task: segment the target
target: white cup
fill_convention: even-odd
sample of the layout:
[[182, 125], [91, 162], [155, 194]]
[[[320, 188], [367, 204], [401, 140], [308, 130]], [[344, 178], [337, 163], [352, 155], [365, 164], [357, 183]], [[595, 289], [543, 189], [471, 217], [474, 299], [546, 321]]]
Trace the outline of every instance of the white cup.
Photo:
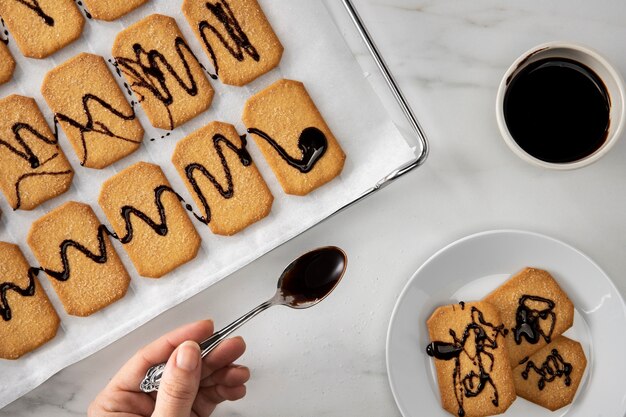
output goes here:
[[[550, 42], [536, 46], [519, 57], [507, 70], [499, 86], [496, 99], [496, 118], [502, 137], [511, 150], [522, 159], [528, 162], [541, 167], [560, 170], [568, 170], [584, 167], [596, 161], [609, 151], [618, 140], [622, 132], [626, 118], [624, 114], [625, 110], [626, 93], [623, 79], [610, 63], [595, 51], [575, 44], [564, 42]], [[530, 64], [546, 58], [564, 58], [579, 62], [589, 68], [604, 82], [610, 102], [609, 123], [605, 142], [593, 153], [581, 159], [575, 161], [562, 163], [546, 162], [531, 155], [521, 148], [512, 136], [507, 126], [504, 115], [504, 100], [507, 89], [516, 75]]]

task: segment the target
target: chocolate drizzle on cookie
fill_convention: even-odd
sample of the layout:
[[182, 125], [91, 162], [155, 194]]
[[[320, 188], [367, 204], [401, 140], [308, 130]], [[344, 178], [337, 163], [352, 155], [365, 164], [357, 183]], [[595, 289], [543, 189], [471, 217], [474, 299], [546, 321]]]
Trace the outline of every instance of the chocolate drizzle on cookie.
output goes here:
[[239, 62], [243, 62], [246, 54], [256, 62], [260, 61], [260, 55], [247, 36], [233, 12], [227, 0], [218, 0], [216, 3], [206, 2], [205, 5], [209, 12], [216, 18], [226, 31], [228, 39], [223, 35], [219, 31], [216, 27], [205, 20], [200, 21], [198, 25], [198, 29], [200, 36], [211, 59], [215, 70], [215, 74], [208, 74], [215, 80], [219, 74], [219, 65], [213, 48], [207, 38], [207, 31], [212, 32], [227, 51], [232, 56]]
[[30, 267], [27, 273], [29, 281], [27, 288], [22, 288], [12, 282], [4, 282], [0, 284], [0, 314], [5, 322], [12, 319], [12, 311], [7, 299], [7, 291], [13, 291], [23, 297], [35, 295], [35, 277], [41, 269]]
[[115, 234], [109, 231], [105, 225], [99, 225], [97, 237], [99, 253], [92, 252], [83, 245], [75, 240], [69, 239], [63, 240], [59, 246], [60, 255], [62, 264], [62, 271], [56, 271], [46, 268], [41, 268], [46, 274], [55, 279], [62, 282], [67, 281], [70, 277], [70, 266], [67, 253], [70, 248], [74, 248], [80, 252], [95, 263], [102, 264], [106, 263], [108, 258], [107, 253], [105, 237], [106, 234], [113, 236], [115, 236]]
[[569, 387], [571, 383], [571, 379], [570, 375], [573, 369], [572, 364], [566, 362], [559, 353], [557, 349], [552, 349], [551, 353], [546, 358], [540, 367], [536, 366], [533, 361], [528, 361], [524, 370], [521, 375], [524, 379], [528, 379], [531, 370], [537, 373], [541, 377], [538, 381], [538, 389], [542, 391], [545, 387], [545, 384], [552, 382], [557, 378], [564, 378], [564, 384]]
[[[516, 325], [512, 330], [515, 342], [520, 345], [523, 337], [528, 343], [535, 344], [543, 337], [546, 343], [550, 343], [552, 334], [556, 323], [556, 315], [554, 312], [555, 302], [549, 299], [532, 295], [524, 295], [518, 300], [519, 305], [516, 312]], [[549, 320], [548, 331], [542, 330], [541, 321]], [[542, 304], [544, 308], [539, 309], [528, 306], [531, 302]]]
[[154, 49], [146, 51], [140, 43], [133, 44], [134, 58], [115, 57], [116, 65], [121, 71], [132, 79], [131, 84], [132, 89], [138, 96], [138, 101], [142, 102], [148, 93], [164, 105], [168, 114], [170, 130], [174, 128], [174, 122], [169, 106], [173, 104], [174, 98], [166, 79], [166, 73], [170, 74], [179, 86], [190, 96], [195, 96], [199, 93], [196, 81], [192, 74], [185, 51], [197, 62], [197, 59], [182, 37], [178, 36], [174, 41], [176, 52], [185, 70], [185, 81], [162, 53]]
[[277, 143], [271, 136], [257, 128], [248, 128], [248, 133], [257, 135], [263, 139], [275, 149], [283, 160], [284, 160], [291, 166], [297, 169], [302, 173], [306, 173], [310, 172], [318, 161], [325, 153], [328, 147], [328, 142], [326, 137], [322, 131], [314, 127], [306, 127], [300, 134], [297, 145], [301, 152], [302, 156], [298, 159], [289, 155], [282, 146]]
[[11, 126], [15, 141], [20, 145], [16, 147], [4, 140], [0, 138], [0, 147], [4, 146], [12, 153], [27, 162], [30, 167], [34, 172], [29, 172], [24, 174], [19, 177], [15, 184], [16, 202], [14, 210], [20, 209], [21, 203], [20, 185], [23, 180], [37, 176], [49, 176], [68, 175], [73, 173], [71, 169], [62, 171], [34, 171], [44, 167], [49, 162], [55, 159], [60, 154], [56, 152], [51, 156], [42, 162], [32, 149], [26, 142], [22, 136], [22, 131], [26, 131], [33, 137], [47, 144], [56, 146], [58, 142], [58, 132], [55, 127], [54, 137], [51, 139], [42, 134], [33, 127], [27, 123], [18, 122]]
[[205, 196], [196, 181], [194, 174], [197, 171], [207, 178], [220, 194], [223, 198], [228, 199], [232, 198], [234, 194], [234, 188], [232, 174], [225, 157], [223, 148], [220, 144], [222, 142], [237, 155], [242, 165], [246, 167], [252, 165], [252, 159], [246, 148], [246, 140], [245, 135], [240, 136], [241, 142], [241, 147], [237, 147], [234, 143], [221, 134], [215, 134], [212, 138], [213, 145], [220, 159], [226, 179], [227, 185], [225, 189], [208, 170], [205, 166], [199, 163], [194, 163], [190, 164], [185, 167], [185, 173], [187, 178], [201, 202], [205, 213], [204, 218], [194, 213], [195, 217], [200, 221], [207, 224], [211, 221], [211, 213], [210, 208]]
[[[491, 401], [496, 408], [500, 402], [497, 388], [490, 375], [494, 365], [494, 355], [489, 351], [499, 348], [497, 339], [499, 335], [503, 336], [504, 325], [495, 325], [485, 320], [482, 312], [473, 305], [471, 311], [472, 322], [467, 325], [462, 335], [458, 336], [454, 330], [449, 330], [452, 342], [435, 341], [429, 344], [426, 349], [427, 354], [440, 360], [454, 360], [454, 368], [452, 376], [459, 417], [465, 416], [465, 411], [463, 407], [464, 399], [480, 395], [488, 386], [492, 386], [493, 394]], [[461, 361], [462, 354], [468, 359], [467, 363], [472, 363], [475, 367], [469, 371], [464, 367], [462, 372]]]
[[141, 143], [141, 139], [137, 140], [125, 137], [114, 133], [102, 122], [95, 120], [89, 105], [93, 101], [115, 116], [126, 121], [130, 121], [135, 119], [135, 112], [131, 109], [130, 114], [126, 114], [121, 111], [116, 109], [110, 104], [103, 99], [93, 94], [85, 94], [82, 98], [82, 103], [83, 111], [87, 118], [86, 123], [82, 123], [74, 119], [67, 115], [60, 113], [55, 113], [55, 121], [68, 123], [72, 127], [76, 128], [80, 131], [81, 143], [83, 151], [83, 156], [80, 163], [83, 167], [86, 163], [88, 158], [88, 148], [86, 142], [86, 134], [91, 132], [101, 134], [113, 139], [119, 140], [136, 144]]
[[131, 220], [131, 215], [135, 216], [147, 224], [158, 236], [165, 236], [168, 232], [168, 228], [165, 210], [162, 200], [162, 195], [167, 192], [174, 194], [179, 201], [184, 202], [184, 199], [170, 187], [165, 185], [160, 185], [154, 189], [154, 202], [157, 208], [159, 215], [159, 220], [157, 221], [153, 220], [146, 214], [135, 207], [127, 205], [121, 208], [120, 213], [125, 223], [125, 235], [121, 237], [115, 235], [114, 237], [124, 244], [129, 243], [133, 238], [134, 232]]
[[45, 13], [40, 6], [38, 0], [14, 0], [20, 3], [27, 7], [37, 14], [43, 21], [47, 26], [53, 27], [55, 23], [54, 19], [50, 16]]

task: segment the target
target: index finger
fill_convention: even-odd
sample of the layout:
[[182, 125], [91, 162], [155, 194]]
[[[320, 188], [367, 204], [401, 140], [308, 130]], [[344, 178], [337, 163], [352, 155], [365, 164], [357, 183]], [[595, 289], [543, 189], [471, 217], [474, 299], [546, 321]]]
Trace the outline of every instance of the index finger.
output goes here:
[[183, 342], [189, 340], [195, 341], [199, 343], [213, 334], [213, 322], [209, 320], [201, 320], [178, 328], [162, 336], [144, 347], [134, 354], [132, 358], [123, 366], [113, 378], [109, 384], [111, 388], [124, 391], [141, 392], [139, 385], [149, 367], [157, 364], [166, 362], [174, 350]]

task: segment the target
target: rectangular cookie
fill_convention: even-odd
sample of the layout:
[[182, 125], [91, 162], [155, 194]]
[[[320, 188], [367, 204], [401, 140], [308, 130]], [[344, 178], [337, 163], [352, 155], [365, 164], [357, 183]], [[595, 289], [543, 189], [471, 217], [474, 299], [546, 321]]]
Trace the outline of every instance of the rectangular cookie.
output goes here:
[[5, 83], [9, 81], [12, 77], [15, 67], [15, 61], [8, 48], [6, 44], [2, 38], [0, 38], [0, 85]]
[[18, 246], [4, 242], [0, 242], [0, 358], [7, 359], [16, 359], [46, 343], [56, 335], [60, 322], [57, 314], [36, 277], [38, 270], [29, 266]]
[[504, 328], [498, 310], [487, 302], [470, 302], [438, 307], [426, 321], [431, 341], [427, 348], [427, 353], [435, 358], [438, 384], [443, 408], [452, 414], [461, 417], [472, 417], [487, 416], [504, 413], [516, 398], [511, 369], [507, 353], [507, 345], [503, 334]]
[[92, 17], [95, 19], [107, 21], [111, 21], [115, 20], [139, 7], [149, 0], [83, 0]]
[[345, 154], [319, 112], [304, 86], [301, 82], [282, 79], [253, 96], [246, 102], [242, 119], [286, 193], [296, 195], [305, 195], [336, 177], [344, 168]]
[[146, 162], [139, 162], [111, 177], [103, 184], [98, 201], [108, 219], [140, 275], [153, 278], [158, 278], [194, 258], [200, 246], [200, 238], [181, 203], [178, 195], [174, 192], [160, 167]]
[[205, 52], [211, 60], [216, 75], [223, 83], [238, 86], [242, 86], [275, 68], [280, 62], [283, 51], [283, 47], [258, 3], [257, 0], [218, 0], [214, 1], [198, 0], [185, 0], [182, 7], [183, 13], [199, 41], [203, 44]]
[[102, 56], [86, 53], [81, 53], [46, 73], [41, 89], [42, 94], [55, 115], [56, 119], [62, 127], [82, 165], [91, 168], [103, 168], [134, 152], [142, 142], [144, 131], [132, 108], [127, 101]]
[[175, 20], [171, 17], [158, 14], [153, 14], [126, 28], [117, 35], [113, 44], [112, 53], [119, 69], [136, 95], [153, 126], [163, 129], [173, 129], [203, 112], [210, 106], [214, 92], [199, 63], [187, 44]]
[[44, 58], [57, 51], [80, 37], [84, 24], [84, 19], [73, 0], [1, 0], [0, 5], [0, 13], [20, 50], [24, 56], [34, 58]]
[[509, 331], [506, 337], [511, 366], [516, 366], [521, 359], [531, 355], [572, 326], [574, 314], [574, 307], [572, 302], [554, 279], [547, 271], [535, 268], [526, 268], [513, 276], [483, 299], [498, 308], [504, 324]]
[[550, 343], [523, 360], [513, 370], [516, 392], [520, 396], [552, 411], [562, 408], [572, 402], [583, 376], [587, 361], [584, 351], [579, 343], [564, 336], [559, 336]]
[[173, 163], [196, 203], [202, 210], [204, 218], [213, 232], [222, 235], [232, 235], [267, 216], [271, 209], [273, 197], [267, 185], [260, 174], [246, 148], [245, 136], [240, 137], [232, 125], [220, 122], [213, 122], [197, 130], [178, 142], [172, 158]]
[[0, 169], [0, 188], [13, 209], [31, 210], [40, 204], [63, 193], [69, 189], [73, 178], [73, 171], [62, 150], [58, 145], [56, 136], [51, 131], [34, 99], [17, 95], [11, 95], [0, 100]]
[[68, 314], [76, 316], [87, 316], [113, 303], [125, 295], [131, 279], [109, 240], [107, 229], [103, 226], [90, 206], [86, 204], [70, 201], [57, 208], [35, 221], [30, 228], [27, 240], [32, 251], [49, 278], [54, 289]]

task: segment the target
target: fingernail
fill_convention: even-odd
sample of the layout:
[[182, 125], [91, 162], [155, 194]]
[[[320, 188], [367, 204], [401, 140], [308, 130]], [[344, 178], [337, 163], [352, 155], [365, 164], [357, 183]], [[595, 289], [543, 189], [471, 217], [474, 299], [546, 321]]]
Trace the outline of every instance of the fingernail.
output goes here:
[[176, 359], [176, 364], [178, 368], [188, 371], [192, 371], [196, 369], [199, 363], [200, 359], [200, 349], [198, 344], [191, 341], [187, 341], [179, 346]]

